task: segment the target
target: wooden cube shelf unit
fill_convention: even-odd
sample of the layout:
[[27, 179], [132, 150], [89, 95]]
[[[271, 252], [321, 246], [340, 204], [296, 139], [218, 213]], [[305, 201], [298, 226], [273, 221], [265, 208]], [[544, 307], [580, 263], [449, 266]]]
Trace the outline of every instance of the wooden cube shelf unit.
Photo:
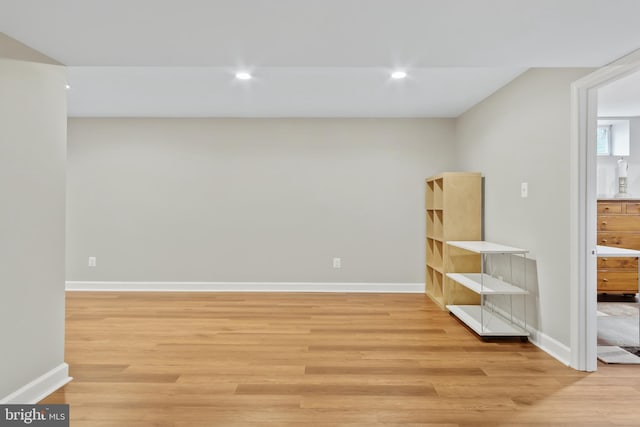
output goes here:
[[480, 240], [482, 236], [481, 211], [482, 207], [482, 179], [480, 173], [454, 172], [447, 172], [426, 179], [426, 282], [425, 293], [443, 309], [452, 304], [480, 304], [479, 296], [447, 277], [446, 273], [457, 272], [469, 272], [478, 271], [480, 264], [480, 256], [457, 252], [455, 249], [447, 248], [445, 242], [449, 240]]

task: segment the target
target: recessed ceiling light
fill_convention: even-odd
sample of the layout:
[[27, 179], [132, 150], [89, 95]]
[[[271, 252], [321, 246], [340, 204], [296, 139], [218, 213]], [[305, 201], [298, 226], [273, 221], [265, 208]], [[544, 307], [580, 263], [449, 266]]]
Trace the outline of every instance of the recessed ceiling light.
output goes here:
[[244, 72], [237, 72], [235, 75], [236, 79], [241, 80], [248, 80], [252, 79], [252, 75], [248, 72]]
[[405, 71], [401, 70], [398, 70], [391, 73], [391, 78], [394, 79], [398, 80], [403, 79], [407, 77], [407, 73]]
[[65, 87], [66, 90], [68, 90], [72, 87], [68, 84], [66, 84]]

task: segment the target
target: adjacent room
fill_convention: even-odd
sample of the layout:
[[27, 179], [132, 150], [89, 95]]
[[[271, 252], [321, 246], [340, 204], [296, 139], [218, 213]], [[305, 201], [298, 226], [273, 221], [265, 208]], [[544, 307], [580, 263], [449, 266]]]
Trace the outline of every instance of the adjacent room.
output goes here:
[[640, 92], [631, 89], [640, 69], [640, 3], [627, 1], [397, 0], [256, 1], [252, 0], [114, 0], [109, 2], [0, 0], [0, 290], [0, 320], [4, 333], [0, 371], [0, 423], [54, 414], [60, 426], [401, 425], [636, 425], [640, 392], [638, 290], [637, 206], [640, 193], [640, 110], [616, 110], [623, 101], [637, 106]]
[[598, 308], [598, 359], [608, 363], [640, 364], [640, 326], [638, 296], [638, 258], [640, 245], [635, 241], [640, 223], [636, 215], [640, 191], [638, 179], [638, 160], [640, 145], [640, 73], [634, 73], [598, 89], [598, 110], [597, 181], [598, 213], [597, 234], [599, 251], [597, 276]]

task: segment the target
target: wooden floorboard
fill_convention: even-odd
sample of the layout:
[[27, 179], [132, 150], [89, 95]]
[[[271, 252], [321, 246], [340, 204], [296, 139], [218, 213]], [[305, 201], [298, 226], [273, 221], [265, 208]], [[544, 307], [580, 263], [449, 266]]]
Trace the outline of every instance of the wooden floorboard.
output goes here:
[[315, 426], [332, 425], [355, 426], [571, 426], [640, 425], [640, 366], [600, 365], [597, 373], [583, 373], [568, 368], [529, 343], [514, 341], [484, 342], [422, 295], [410, 294], [184, 293], [110, 293], [68, 292], [66, 302], [66, 359], [74, 380], [41, 403], [69, 403], [73, 427], [142, 426], [174, 427], [270, 425], [279, 426]]

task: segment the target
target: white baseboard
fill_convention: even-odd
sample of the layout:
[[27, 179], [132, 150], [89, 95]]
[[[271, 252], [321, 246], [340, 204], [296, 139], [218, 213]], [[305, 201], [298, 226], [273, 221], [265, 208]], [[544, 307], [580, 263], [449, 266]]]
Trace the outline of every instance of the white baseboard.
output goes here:
[[181, 282], [121, 281], [66, 281], [66, 291], [143, 291], [166, 292], [325, 292], [348, 293], [424, 293], [424, 283], [332, 283], [310, 282]]
[[[555, 339], [540, 331], [528, 324], [525, 329], [530, 332], [529, 341], [548, 354], [567, 366], [570, 366], [571, 354], [570, 348]], [[500, 307], [491, 304], [492, 309], [502, 315], [506, 319], [510, 318], [509, 313]], [[519, 326], [525, 328], [525, 326], [521, 320], [516, 318], [515, 321]]]
[[63, 363], [30, 382], [14, 392], [0, 399], [0, 404], [35, 404], [72, 380], [68, 375], [69, 371], [69, 367], [67, 363]]
[[539, 348], [547, 353], [565, 365], [570, 367], [571, 351], [569, 347], [553, 338], [539, 331], [535, 330], [536, 331], [530, 331], [531, 333], [530, 341]]

